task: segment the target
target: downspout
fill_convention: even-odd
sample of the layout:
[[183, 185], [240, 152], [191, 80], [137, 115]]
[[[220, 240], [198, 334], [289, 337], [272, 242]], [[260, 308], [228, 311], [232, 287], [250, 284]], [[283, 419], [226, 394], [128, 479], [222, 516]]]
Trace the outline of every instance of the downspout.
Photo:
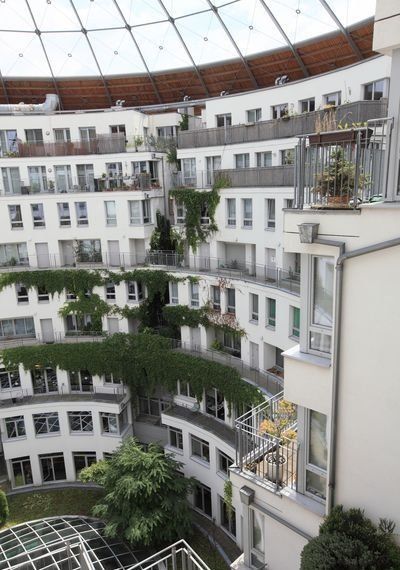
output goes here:
[[59, 97], [55, 94], [47, 94], [44, 102], [40, 104], [26, 104], [22, 102], [17, 104], [0, 104], [0, 114], [7, 113], [5, 114], [32, 113], [41, 113], [48, 114], [54, 112], [57, 108], [59, 104]]
[[335, 329], [333, 350], [332, 375], [331, 418], [330, 425], [328, 483], [327, 508], [327, 514], [331, 511], [335, 502], [335, 484], [336, 470], [337, 448], [337, 427], [338, 407], [339, 385], [339, 372], [341, 343], [342, 311], [343, 270], [345, 261], [356, 257], [391, 248], [396, 246], [400, 246], [400, 237], [390, 240], [388, 240], [367, 246], [345, 253], [345, 246], [344, 242], [316, 238], [312, 242], [318, 244], [338, 247], [340, 252], [336, 264], [335, 297], [335, 313], [334, 317]]

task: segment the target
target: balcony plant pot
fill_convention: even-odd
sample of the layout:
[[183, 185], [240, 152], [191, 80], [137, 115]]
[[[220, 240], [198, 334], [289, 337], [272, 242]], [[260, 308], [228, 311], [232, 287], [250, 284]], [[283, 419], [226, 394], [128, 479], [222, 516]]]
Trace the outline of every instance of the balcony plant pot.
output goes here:
[[[268, 465], [267, 474], [267, 479], [272, 482], [276, 484], [282, 484], [284, 475], [285, 464], [288, 462], [285, 456], [281, 454], [278, 454], [274, 451], [273, 451], [266, 454], [265, 461]], [[277, 468], [277, 464], [279, 464], [278, 470]]]
[[[343, 142], [356, 143], [359, 130], [351, 129], [345, 129], [341, 130], [327, 132], [323, 132], [315, 133], [309, 136], [309, 144], [334, 144]], [[362, 142], [367, 144], [372, 136], [373, 130], [369, 128], [360, 130], [361, 135], [360, 136]]]
[[290, 120], [291, 116], [288, 114], [284, 115], [282, 115], [281, 118], [282, 121], [286, 121], [285, 122]]

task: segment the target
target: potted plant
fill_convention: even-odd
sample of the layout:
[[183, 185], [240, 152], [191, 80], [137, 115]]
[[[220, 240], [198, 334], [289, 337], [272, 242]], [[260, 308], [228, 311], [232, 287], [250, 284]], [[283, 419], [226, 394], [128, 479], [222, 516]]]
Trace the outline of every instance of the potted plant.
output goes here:
[[135, 148], [135, 151], [138, 152], [138, 147], [142, 146], [144, 141], [142, 136], [135, 136], [133, 140]]
[[281, 484], [284, 478], [285, 465], [288, 461], [290, 452], [288, 448], [287, 443], [296, 439], [297, 435], [296, 431], [292, 428], [296, 419], [296, 409], [294, 404], [283, 399], [278, 402], [276, 411], [274, 412], [273, 416], [262, 421], [259, 428], [260, 435], [264, 435], [270, 440], [271, 446], [271, 450], [267, 452], [264, 460], [267, 465], [266, 474], [269, 480], [277, 484]]

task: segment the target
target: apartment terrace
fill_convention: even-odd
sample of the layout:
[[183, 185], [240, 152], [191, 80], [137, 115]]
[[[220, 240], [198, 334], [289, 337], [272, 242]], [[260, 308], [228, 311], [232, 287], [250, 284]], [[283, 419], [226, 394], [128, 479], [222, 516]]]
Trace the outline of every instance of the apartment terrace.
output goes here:
[[92, 402], [113, 403], [120, 404], [128, 399], [123, 387], [105, 387], [93, 386], [90, 391], [86, 392], [73, 393], [61, 390], [49, 393], [37, 394], [32, 394], [24, 389], [15, 389], [10, 391], [8, 399], [0, 399], [0, 407], [21, 406], [37, 404], [50, 404], [58, 402]]
[[[280, 492], [284, 487], [296, 490], [297, 486], [297, 464], [298, 444], [295, 435], [297, 424], [296, 420], [289, 415], [285, 416], [279, 404], [283, 401], [283, 391], [244, 414], [235, 421], [236, 435], [236, 467], [242, 472], [266, 484], [273, 492]], [[267, 419], [276, 425], [286, 426], [276, 435], [266, 432], [263, 425]]]
[[199, 189], [209, 188], [216, 182], [223, 181], [223, 186], [235, 188], [256, 187], [293, 187], [294, 183], [294, 165], [280, 165], [278, 166], [229, 169], [222, 169], [211, 171], [202, 171], [198, 172], [193, 176], [187, 176], [182, 172], [174, 173], [172, 177], [172, 186], [176, 188], [184, 187], [188, 188]]
[[[316, 121], [323, 118], [327, 111], [326, 108], [309, 113], [295, 114], [289, 114], [282, 118], [230, 126], [183, 131], [178, 132], [178, 148], [182, 149], [191, 148], [227, 145], [295, 137], [309, 133], [315, 132]], [[337, 123], [341, 121], [348, 124], [364, 122], [373, 119], [386, 116], [387, 110], [387, 103], [385, 99], [380, 101], [360, 101], [341, 105], [336, 108], [335, 112]]]

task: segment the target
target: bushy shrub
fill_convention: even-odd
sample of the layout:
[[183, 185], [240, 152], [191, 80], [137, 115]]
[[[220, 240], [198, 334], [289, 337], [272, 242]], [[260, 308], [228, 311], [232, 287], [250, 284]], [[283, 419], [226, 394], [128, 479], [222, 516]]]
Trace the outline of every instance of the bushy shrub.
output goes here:
[[0, 526], [3, 526], [6, 522], [8, 518], [9, 514], [9, 508], [7, 498], [4, 492], [5, 491], [0, 490]]

